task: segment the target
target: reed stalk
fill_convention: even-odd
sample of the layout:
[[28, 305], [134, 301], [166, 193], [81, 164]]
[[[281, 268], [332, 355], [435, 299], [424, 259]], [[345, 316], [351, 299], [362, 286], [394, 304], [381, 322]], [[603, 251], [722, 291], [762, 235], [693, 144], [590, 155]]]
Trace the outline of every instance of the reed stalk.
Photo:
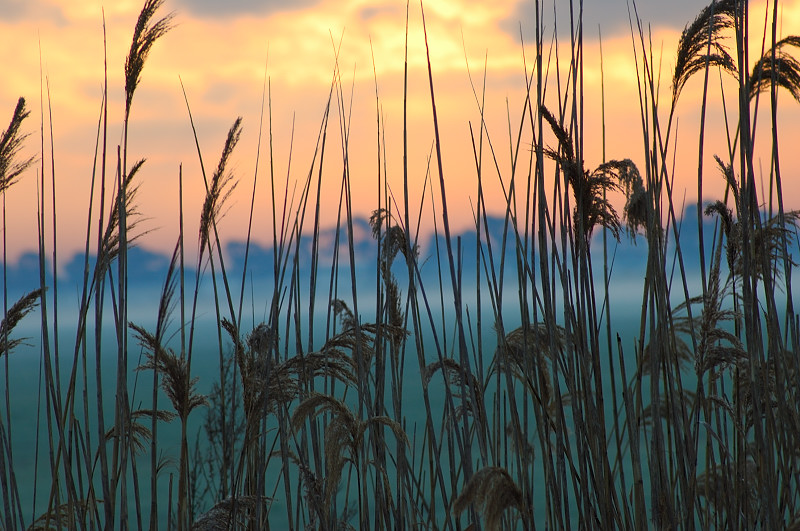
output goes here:
[[[569, 16], [548, 30], [548, 6], [534, 2], [534, 43], [522, 42], [521, 100], [506, 102], [503, 131], [492, 128], [488, 53], [480, 86], [471, 74], [466, 41], [464, 51], [475, 104], [462, 125], [470, 135], [474, 175], [449, 174], [445, 135], [430, 13], [420, 4], [425, 98], [430, 98], [431, 148], [422, 182], [414, 179], [410, 26], [411, 3], [407, 3], [404, 53], [402, 147], [392, 145], [378, 65], [372, 64], [375, 105], [372, 171], [352, 162], [358, 86], [340, 66], [342, 41], [332, 41], [333, 71], [312, 154], [296, 179], [295, 130], [278, 132], [290, 140], [284, 177], [273, 144], [273, 107], [269, 75], [264, 74], [258, 141], [241, 270], [227, 251], [218, 226], [236, 187], [232, 153], [243, 136], [241, 116], [229, 128], [215, 171], [207, 173], [187, 86], [181, 84], [205, 189], [194, 265], [185, 263], [183, 165], [179, 165], [177, 238], [151, 325], [131, 323], [133, 246], [143, 238], [136, 195], [145, 162], [128, 155], [134, 96], [151, 49], [173, 26], [173, 14], [160, 17], [163, 0], [145, 0], [125, 64], [125, 104], [116, 162], [108, 154], [108, 79], [103, 80], [73, 346], [60, 337], [68, 304], [59, 265], [63, 220], [56, 215], [57, 162], [48, 90], [49, 145], [45, 143], [45, 83], [42, 77], [41, 176], [37, 190], [38, 282], [14, 303], [5, 259], [6, 197], [36, 158], [21, 157], [27, 108], [21, 98], [0, 141], [0, 192], [3, 196], [4, 306], [0, 345], [6, 383], [0, 431], [0, 524], [8, 528], [271, 528], [614, 529], [794, 528], [800, 521], [797, 473], [800, 333], [792, 293], [799, 216], [785, 196], [785, 140], [780, 136], [781, 106], [800, 102], [800, 39], [779, 34], [778, 2], [766, 6], [764, 35], [750, 33], [751, 7], [743, 0], [714, 0], [683, 28], [665, 86], [647, 26], [630, 3], [631, 51], [639, 99], [639, 125], [625, 124], [642, 142], [625, 153], [605, 153], [613, 116], [607, 115], [601, 32], [599, 101], [585, 86], [589, 38], [581, 2], [565, 3]], [[16, 360], [28, 347], [15, 328], [30, 313], [40, 318], [41, 386], [36, 425], [41, 452], [22, 447], [14, 397]], [[696, 110], [697, 138], [696, 202], [684, 209], [676, 184], [679, 116]], [[451, 193], [456, 184], [475, 190], [471, 228], [458, 235]], [[724, 130], [730, 148], [716, 159], [720, 177], [708, 169], [710, 131]], [[356, 192], [364, 171], [376, 195], [369, 219], [360, 218]], [[642, 277], [635, 304], [618, 303], [616, 283], [628, 276]], [[21, 461], [31, 455], [50, 478], [43, 487], [20, 476]], [[258, 263], [251, 238], [261, 230], [271, 240], [269, 264]], [[769, 150], [768, 190], [757, 187], [755, 164], [764, 146]], [[130, 334], [141, 348], [139, 370], [152, 370], [147, 379], [132, 378]], [[269, 187], [258, 184], [262, 141], [269, 141]], [[334, 227], [325, 227], [329, 183], [338, 194]], [[587, 128], [586, 109], [601, 105], [600, 137]], [[726, 189], [722, 198], [707, 198], [713, 179]], [[769, 135], [757, 128], [759, 112], [768, 114]], [[109, 351], [103, 325], [113, 325], [114, 348]], [[721, 99], [725, 126], [709, 110]], [[754, 61], [750, 46], [760, 38], [763, 46]], [[600, 160], [589, 160], [595, 143], [603, 149]], [[402, 168], [390, 163], [402, 148]], [[172, 312], [181, 319], [173, 336]], [[701, 87], [697, 102], [686, 95]]]

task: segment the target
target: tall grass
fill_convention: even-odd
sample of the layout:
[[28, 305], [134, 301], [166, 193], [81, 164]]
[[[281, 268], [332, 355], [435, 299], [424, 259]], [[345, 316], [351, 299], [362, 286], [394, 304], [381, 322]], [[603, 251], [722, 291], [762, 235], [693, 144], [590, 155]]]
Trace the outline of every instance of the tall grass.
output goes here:
[[[469, 124], [475, 165], [474, 258], [451, 229], [446, 175], [438, 123], [436, 72], [422, 10], [433, 135], [430, 166], [419, 204], [410, 203], [407, 51], [404, 87], [402, 197], [393, 195], [387, 163], [386, 129], [376, 75], [377, 204], [368, 222], [375, 245], [372, 256], [357, 255], [351, 178], [350, 145], [352, 92], [348, 94], [337, 59], [312, 158], [294, 193], [275, 174], [270, 84], [264, 82], [269, 153], [273, 256], [266, 279], [233, 278], [219, 234], [225, 202], [237, 183], [228, 163], [240, 139], [243, 118], [234, 119], [213, 174], [208, 179], [186, 87], [184, 93], [205, 186], [195, 268], [185, 266], [184, 201], [179, 196], [178, 238], [155, 312], [155, 329], [128, 320], [130, 251], [140, 237], [135, 190], [146, 161], [128, 162], [128, 130], [136, 126], [133, 102], [149, 53], [174, 22], [159, 0], [147, 0], [138, 19], [125, 69], [125, 110], [116, 162], [109, 162], [107, 80], [99, 118], [74, 345], [58, 334], [58, 283], [48, 284], [48, 250], [46, 197], [56, 202], [55, 159], [51, 156], [49, 191], [43, 129], [38, 204], [40, 285], [11, 305], [4, 265], [4, 316], [0, 331], [6, 390], [0, 424], [0, 473], [4, 529], [146, 528], [495, 529], [799, 528], [800, 340], [792, 290], [798, 214], [784, 205], [778, 112], [779, 93], [800, 99], [799, 37], [777, 34], [778, 2], [767, 7], [771, 20], [762, 36], [750, 36], [750, 7], [742, 0], [714, 1], [686, 26], [676, 50], [667, 108], [662, 108], [661, 74], [648, 31], [631, 3], [630, 34], [639, 92], [641, 151], [614, 160], [586, 161], [584, 107], [596, 103], [583, 96], [584, 26], [581, 6], [570, 1], [569, 50], [557, 49], [562, 26], [545, 35], [544, 6], [535, 2], [534, 61], [523, 60], [526, 93], [514, 115], [508, 110], [509, 170], [501, 170], [499, 145], [485, 121], [486, 93], [473, 87], [479, 124]], [[36, 450], [18, 446], [9, 357], [24, 346], [13, 330], [39, 304], [41, 320], [42, 376]], [[686, 84], [704, 78], [698, 141], [698, 241], [682, 235], [683, 209], [673, 185], [678, 113]], [[638, 331], [617, 332], [611, 308], [615, 250], [623, 239], [639, 240], [644, 261]], [[21, 98], [0, 141], [0, 190], [3, 201], [34, 160], [20, 157], [26, 108]], [[338, 183], [340, 191], [332, 257], [320, 243], [323, 178]], [[758, 119], [771, 121], [770, 165], [768, 198], [758, 195], [754, 163]], [[725, 129], [730, 150], [716, 155], [718, 169], [703, 167], [707, 127]], [[15, 472], [30, 452], [49, 480], [43, 489]], [[264, 288], [265, 319], [242, 317], [247, 293]], [[198, 383], [198, 361], [218, 363], [218, 381]], [[703, 203], [706, 179], [724, 181], [725, 196]], [[717, 97], [725, 107], [725, 124], [710, 123], [705, 108]], [[420, 230], [429, 211], [437, 246], [425, 249]], [[499, 186], [506, 204], [488, 205], [485, 191]], [[341, 150], [341, 162], [331, 176], [330, 150]], [[765, 46], [753, 61], [751, 39], [760, 37]], [[203, 312], [213, 314], [214, 332], [204, 330]], [[251, 213], [261, 199], [253, 180]], [[102, 340], [110, 322], [115, 348]], [[179, 431], [177, 449], [164, 435]], [[698, 245], [697, 264], [684, 251]], [[116, 361], [113, 378], [104, 367]], [[149, 389], [138, 375], [152, 376]]]

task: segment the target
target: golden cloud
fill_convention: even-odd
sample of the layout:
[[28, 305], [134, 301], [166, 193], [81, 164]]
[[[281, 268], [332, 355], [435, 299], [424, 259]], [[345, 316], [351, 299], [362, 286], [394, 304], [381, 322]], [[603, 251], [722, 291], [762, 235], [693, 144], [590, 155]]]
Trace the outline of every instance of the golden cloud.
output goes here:
[[[149, 244], [168, 249], [174, 241], [178, 167], [183, 164], [187, 209], [202, 202], [203, 189], [194, 141], [179, 80], [184, 81], [207, 168], [213, 165], [229, 125], [237, 115], [244, 116], [244, 136], [235, 158], [237, 174], [243, 181], [226, 222], [233, 236], [246, 224], [256, 156], [264, 75], [268, 75], [272, 104], [273, 146], [280, 191], [304, 180], [309, 171], [338, 56], [339, 76], [350, 133], [349, 144], [357, 213], [366, 214], [376, 205], [377, 113], [382, 113], [390, 187], [401, 189], [403, 82], [406, 10], [403, 2], [341, 1], [324, 0], [309, 8], [260, 14], [254, 12], [218, 19], [193, 16], [187, 9], [177, 12], [176, 27], [156, 44], [143, 73], [142, 82], [134, 100], [130, 148], [135, 157], [145, 157], [141, 202], [150, 227], [165, 228], [147, 237]], [[491, 176], [490, 207], [502, 204], [503, 187], [508, 185], [515, 134], [526, 97], [523, 49], [510, 27], [520, 11], [521, 2], [469, 2], [452, 0], [426, 3], [425, 13], [451, 203], [459, 205], [457, 225], [469, 224], [477, 187], [472, 135], [479, 141], [481, 117], [477, 100], [486, 100], [485, 120], [497, 161], [491, 161], [488, 142], [484, 141], [484, 176]], [[76, 233], [73, 249], [82, 243], [102, 91], [104, 51], [101, 2], [37, 2], [29, 13], [52, 12], [60, 16], [0, 21], [0, 46], [5, 78], [0, 88], [0, 110], [9, 114], [18, 95], [25, 95], [38, 115], [40, 37], [44, 72], [51, 86], [57, 179], [61, 182], [59, 213], [68, 233]], [[583, 53], [585, 160], [590, 167], [602, 161], [601, 87], [605, 89], [606, 157], [643, 160], [638, 88], [630, 31], [603, 33], [603, 73], [601, 86], [600, 51], [596, 28], [587, 20]], [[410, 4], [408, 37], [410, 170], [415, 181], [414, 198], [421, 198], [433, 137], [426, 51], [419, 4]], [[120, 142], [123, 84], [122, 69], [141, 1], [123, 1], [105, 9], [108, 63], [111, 143]], [[696, 176], [698, 108], [703, 81], [693, 80], [687, 87], [679, 109], [677, 175]], [[334, 104], [329, 126], [332, 139], [327, 154], [326, 210], [335, 216], [342, 162], [339, 115]], [[667, 98], [673, 58], [681, 27], [655, 25], [651, 37], [661, 73], [661, 89]], [[548, 67], [547, 104], [557, 109], [558, 76], [563, 90], [568, 78], [568, 41], [559, 41], [559, 72], [552, 58]], [[727, 148], [721, 105], [710, 105], [707, 157]], [[26, 197], [9, 208], [29, 227], [36, 227], [29, 209], [35, 201], [36, 176], [31, 174], [14, 194]], [[780, 124], [786, 139], [800, 138], [798, 104], [782, 94]], [[784, 2], [780, 22], [782, 29], [800, 28], [800, 1]], [[268, 146], [264, 132], [258, 171], [266, 176]], [[533, 66], [533, 42], [525, 42], [528, 76]], [[555, 56], [551, 35], [547, 34], [545, 59]], [[19, 235], [16, 253], [35, 240]], [[799, 162], [784, 159], [787, 171], [800, 172]], [[529, 154], [530, 139], [525, 137], [521, 146], [522, 159]], [[28, 149], [39, 152], [38, 138], [30, 138]], [[764, 12], [764, 2], [751, 4], [751, 12]], [[35, 115], [26, 126], [36, 131], [40, 117]], [[380, 112], [375, 105], [375, 76], [380, 100]], [[486, 95], [481, 96], [485, 67]]]

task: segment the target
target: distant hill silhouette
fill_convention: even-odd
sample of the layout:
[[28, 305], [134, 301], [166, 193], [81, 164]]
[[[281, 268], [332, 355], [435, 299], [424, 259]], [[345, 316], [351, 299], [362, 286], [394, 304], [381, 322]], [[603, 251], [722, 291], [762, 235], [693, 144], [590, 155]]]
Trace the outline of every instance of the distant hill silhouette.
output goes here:
[[[170, 260], [169, 255], [135, 246], [128, 250], [128, 270], [129, 286], [155, 293], [163, 286]], [[317, 272], [321, 279], [328, 279], [334, 260], [338, 255], [339, 275], [346, 282], [349, 278], [349, 243], [346, 225], [336, 230], [335, 226], [321, 229], [317, 241]], [[612, 267], [612, 281], [616, 276], [643, 275], [647, 256], [647, 243], [641, 234], [634, 241], [624, 233], [620, 242], [608, 237], [609, 263]], [[488, 261], [489, 241], [495, 266], [499, 268], [504, 232], [506, 275], [513, 274], [516, 266], [516, 237], [511, 226], [501, 217], [490, 217], [481, 228], [482, 258]], [[367, 219], [353, 219], [353, 241], [356, 273], [360, 286], [375, 286], [377, 249]], [[11, 301], [39, 286], [39, 264], [37, 253], [27, 251], [16, 263], [8, 264], [6, 291]], [[450, 272], [444, 234], [428, 234], [420, 243], [419, 268], [423, 282], [438, 282], [437, 256], [445, 279]], [[696, 268], [699, 261], [698, 230], [696, 204], [687, 206], [679, 223], [682, 254], [687, 267]], [[460, 257], [454, 256], [461, 269], [462, 277], [468, 281], [476, 278], [477, 234], [473, 228], [451, 236], [454, 255], [460, 249]], [[247, 258], [248, 280], [272, 283], [275, 253], [271, 247], [251, 242]], [[85, 260], [83, 253], [76, 253], [63, 266], [58, 274], [59, 292], [72, 295], [82, 284]], [[296, 268], [301, 279], [307, 279], [311, 271], [314, 243], [310, 236], [304, 236], [299, 242], [293, 241], [287, 251], [293, 261], [297, 250]], [[245, 263], [246, 244], [240, 240], [226, 243], [226, 265], [229, 278], [240, 281]], [[596, 267], [602, 268], [602, 233], [598, 230], [593, 238], [592, 251]], [[707, 218], [703, 221], [708, 260], [715, 220]], [[45, 275], [46, 284], [51, 287], [54, 279], [51, 266], [48, 262]], [[668, 248], [670, 261], [674, 252], [674, 235], [670, 229]], [[534, 249], [528, 249], [528, 260], [537, 260], [538, 247], [534, 244]], [[194, 262], [187, 264], [186, 277], [194, 279]], [[405, 266], [399, 258], [395, 267], [400, 275]], [[89, 268], [93, 267], [95, 257], [91, 255]], [[289, 272], [294, 265], [289, 262]]]

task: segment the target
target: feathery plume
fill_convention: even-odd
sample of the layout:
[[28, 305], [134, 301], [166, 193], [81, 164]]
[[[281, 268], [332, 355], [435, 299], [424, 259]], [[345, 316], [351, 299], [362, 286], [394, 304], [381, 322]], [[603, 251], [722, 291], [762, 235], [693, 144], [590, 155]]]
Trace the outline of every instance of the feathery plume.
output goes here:
[[226, 169], [230, 157], [241, 136], [242, 117], [238, 117], [234, 122], [228, 133], [218, 165], [212, 177], [210, 186], [208, 187], [202, 211], [199, 236], [200, 242], [200, 256], [202, 256], [205, 249], [209, 244], [209, 237], [214, 225], [220, 217], [223, 206], [237, 185], [233, 178], [233, 174]]
[[[122, 431], [127, 432], [126, 436], [130, 442], [132, 450], [134, 455], [142, 455], [147, 448], [147, 443], [152, 437], [152, 430], [142, 421], [154, 418], [159, 421], [166, 422], [170, 422], [175, 419], [176, 414], [165, 410], [140, 409], [133, 412], [128, 416], [123, 419]], [[105, 436], [107, 441], [117, 437], [116, 427], [115, 426], [107, 430]]]
[[678, 44], [678, 50], [672, 84], [673, 98], [673, 104], [677, 101], [684, 86], [691, 76], [707, 67], [717, 66], [736, 76], [736, 67], [733, 59], [722, 42], [722, 31], [733, 27], [736, 13], [736, 0], [722, 0], [713, 2], [701, 11], [692, 23], [688, 24], [683, 31]]
[[96, 504], [102, 503], [103, 500], [87, 499], [68, 502], [52, 508], [37, 518], [27, 529], [27, 531], [59, 531], [64, 528], [65, 522], [77, 522], [81, 521], [82, 516], [93, 509]]
[[547, 148], [544, 154], [558, 163], [572, 190], [575, 201], [573, 216], [576, 230], [580, 229], [584, 238], [589, 239], [595, 227], [599, 225], [609, 229], [614, 237], [619, 240], [621, 226], [616, 211], [607, 197], [607, 191], [621, 191], [618, 172], [612, 171], [616, 168], [609, 163], [600, 166], [592, 172], [583, 169], [583, 162], [576, 159], [573, 145], [569, 135], [545, 106], [541, 106], [541, 114], [550, 126], [559, 142], [559, 149]]
[[295, 410], [290, 421], [292, 430], [296, 432], [301, 428], [307, 419], [315, 417], [321, 413], [329, 413], [331, 417], [326, 427], [324, 436], [326, 469], [325, 486], [326, 505], [329, 506], [341, 478], [344, 466], [348, 459], [355, 460], [367, 429], [381, 426], [390, 428], [396, 439], [406, 445], [408, 444], [407, 437], [400, 424], [388, 417], [382, 416], [375, 416], [363, 421], [356, 418], [344, 402], [334, 397], [321, 394], [314, 394], [300, 403]]
[[482, 513], [486, 528], [493, 531], [501, 529], [502, 517], [506, 510], [510, 508], [515, 508], [519, 511], [524, 527], [529, 518], [529, 513], [526, 507], [521, 489], [516, 484], [509, 474], [504, 468], [489, 466], [481, 469], [472, 476], [453, 503], [453, 512], [457, 515], [464, 511], [469, 504], [474, 504], [478, 512]]
[[146, 370], [150, 369], [158, 371], [162, 376], [161, 386], [172, 404], [179, 417], [184, 421], [195, 408], [207, 404], [206, 396], [194, 392], [199, 377], [190, 378], [189, 369], [186, 358], [178, 356], [170, 349], [165, 349], [155, 336], [136, 324], [131, 323], [130, 326], [139, 342], [147, 351], [145, 355], [147, 359], [145, 363], [139, 366], [136, 370]]
[[20, 161], [15, 161], [18, 154], [27, 135], [20, 133], [21, 124], [29, 115], [24, 98], [19, 98], [10, 123], [8, 127], [0, 137], [0, 193], [4, 192], [17, 181], [22, 172], [32, 165], [35, 159], [33, 156]]
[[270, 499], [262, 496], [247, 495], [243, 496], [229, 497], [219, 502], [195, 520], [191, 527], [191, 531], [214, 531], [245, 528], [249, 525], [259, 506], [261, 506], [263, 515]]
[[787, 52], [784, 48], [792, 46], [800, 48], [800, 36], [789, 36], [775, 44], [775, 48], [767, 51], [754, 65], [750, 79], [750, 88], [749, 93], [751, 100], [759, 93], [770, 89], [774, 80], [776, 86], [784, 88], [790, 92], [794, 99], [800, 102], [800, 62]]
[[9, 335], [19, 322], [31, 311], [36, 307], [43, 293], [43, 289], [39, 288], [25, 295], [10, 307], [6, 315], [0, 323], [0, 356], [7, 355], [17, 346], [23, 343], [25, 339], [9, 339]]
[[165, 0], [146, 0], [140, 13], [135, 27], [130, 50], [125, 62], [126, 115], [129, 114], [134, 93], [140, 81], [144, 65], [151, 50], [156, 41], [167, 33], [172, 27], [174, 14], [170, 13], [153, 23], [153, 18], [163, 4]]
[[[560, 326], [555, 327], [554, 333], [542, 323], [518, 327], [507, 334], [495, 351], [492, 362], [487, 373], [487, 381], [498, 371], [506, 371], [524, 385], [529, 392], [540, 401], [541, 406], [552, 412], [556, 405], [550, 373], [546, 360], [557, 361], [563, 351], [566, 337], [565, 330]], [[536, 373], [531, 371], [538, 371], [543, 380], [543, 386], [537, 385], [538, 379], [533, 377]], [[569, 396], [564, 396], [561, 403], [569, 402]], [[551, 347], [551, 338], [554, 342], [555, 352]]]
[[[119, 254], [119, 246], [120, 242], [119, 229], [121, 202], [118, 195], [112, 200], [112, 207], [103, 237], [98, 260], [97, 274], [102, 275], [116, 258]], [[127, 222], [127, 245], [131, 246], [142, 236], [148, 231], [132, 234], [142, 220], [137, 209], [135, 199], [140, 185], [133, 186], [134, 179], [146, 160], [142, 159], [133, 164], [123, 183], [123, 188], [125, 200], [125, 218]]]
[[[441, 371], [453, 390], [453, 397], [461, 399], [462, 405], [457, 409], [456, 414], [472, 413], [477, 422], [485, 423], [487, 418], [483, 400], [483, 388], [473, 373], [469, 375], [458, 362], [451, 358], [443, 358], [424, 367], [421, 372], [421, 378], [424, 388], [427, 388], [435, 372]], [[470, 390], [475, 397], [474, 405], [469, 390], [466, 396], [462, 396], [459, 391], [462, 387], [462, 382], [465, 389]]]
[[648, 195], [641, 175], [636, 165], [629, 158], [620, 160], [612, 160], [600, 165], [596, 171], [609, 175], [616, 179], [619, 184], [619, 189], [623, 191], [626, 197], [626, 203], [623, 210], [623, 214], [626, 220], [628, 232], [631, 240], [635, 242], [635, 237], [639, 228], [647, 232], [651, 218], [651, 208], [648, 202]]
[[[722, 202], [717, 201], [708, 205], [705, 210], [706, 216], [715, 214], [720, 217], [727, 240], [726, 251], [729, 269], [738, 276], [742, 273], [741, 252], [744, 245], [748, 245], [753, 259], [754, 274], [761, 279], [771, 271], [764, 271], [764, 263], [768, 264], [775, 274], [780, 278], [783, 268], [772, 267], [779, 260], [787, 258], [792, 265], [797, 265], [787, 253], [788, 248], [796, 239], [796, 228], [800, 219], [800, 211], [796, 210], [785, 212], [782, 217], [776, 215], [762, 222], [760, 227], [754, 226], [749, 233], [749, 241], [745, 242], [741, 225], [742, 219], [734, 220], [732, 211]], [[720, 158], [716, 157], [717, 162], [733, 194], [737, 212], [741, 212], [741, 207], [737, 180], [731, 166], [724, 163]]]

